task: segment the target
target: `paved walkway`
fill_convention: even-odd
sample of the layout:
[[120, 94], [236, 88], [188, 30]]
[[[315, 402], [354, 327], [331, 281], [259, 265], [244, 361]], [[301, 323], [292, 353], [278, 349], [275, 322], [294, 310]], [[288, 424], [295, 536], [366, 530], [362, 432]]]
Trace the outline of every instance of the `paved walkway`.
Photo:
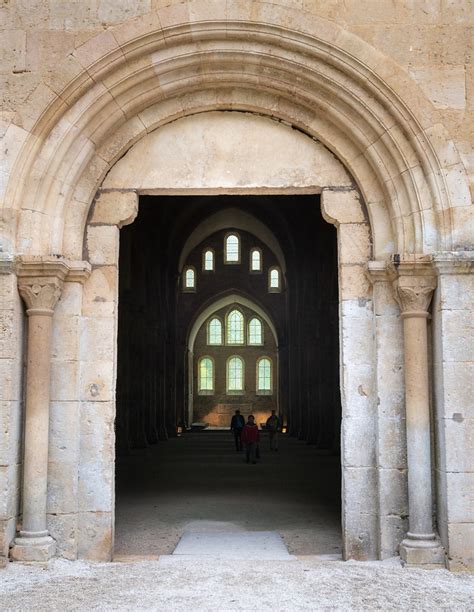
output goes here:
[[313, 557], [289, 561], [213, 560], [198, 557], [180, 559], [172, 555], [159, 560], [134, 563], [93, 564], [82, 562], [56, 561], [51, 569], [45, 570], [12, 564], [0, 572], [0, 610], [66, 611], [107, 610], [209, 611], [254, 610], [262, 611], [335, 610], [450, 610], [458, 612], [474, 610], [474, 575], [450, 573], [446, 570], [409, 570], [401, 568], [396, 561], [367, 563], [330, 561]]

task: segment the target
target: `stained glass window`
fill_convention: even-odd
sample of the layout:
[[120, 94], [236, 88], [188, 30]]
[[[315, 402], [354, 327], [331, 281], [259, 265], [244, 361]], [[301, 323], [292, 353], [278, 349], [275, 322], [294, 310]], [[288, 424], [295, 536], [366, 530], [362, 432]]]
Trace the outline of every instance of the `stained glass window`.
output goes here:
[[272, 387], [272, 363], [269, 358], [263, 357], [258, 360], [257, 367], [257, 392], [267, 392], [271, 391]]
[[198, 385], [199, 391], [213, 391], [214, 386], [213, 363], [212, 359], [208, 357], [204, 357], [199, 361], [198, 380]]
[[241, 312], [237, 310], [232, 310], [229, 314], [227, 318], [227, 333], [226, 335], [228, 344], [244, 344], [244, 318]]
[[280, 272], [278, 268], [272, 268], [269, 273], [269, 288], [272, 289], [280, 289]]
[[228, 392], [232, 392], [243, 391], [244, 387], [244, 364], [243, 360], [239, 357], [231, 357], [227, 363], [227, 388]]
[[262, 345], [262, 325], [259, 319], [255, 318], [252, 318], [249, 323], [249, 327], [248, 342], [249, 345]]
[[240, 258], [240, 243], [239, 238], [236, 234], [231, 234], [226, 237], [225, 242], [225, 261], [234, 263], [239, 262]]
[[187, 268], [185, 272], [185, 288], [190, 289], [195, 288], [196, 282], [195, 276], [195, 272], [193, 268]]
[[262, 255], [260, 249], [256, 248], [253, 248], [251, 252], [251, 271], [261, 271], [262, 267]]
[[213, 318], [209, 321], [208, 328], [208, 345], [222, 345], [222, 325], [221, 321], [217, 318]]
[[213, 251], [209, 249], [204, 252], [203, 265], [203, 267], [205, 271], [213, 271], [214, 269], [214, 253]]

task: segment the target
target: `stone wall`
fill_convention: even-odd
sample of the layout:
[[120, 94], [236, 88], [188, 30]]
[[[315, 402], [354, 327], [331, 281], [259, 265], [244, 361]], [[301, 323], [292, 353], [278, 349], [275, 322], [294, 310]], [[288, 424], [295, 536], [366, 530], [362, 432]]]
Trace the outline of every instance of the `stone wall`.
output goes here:
[[[270, 13], [273, 5], [308, 10], [308, 19], [326, 19], [355, 34], [398, 63], [420, 87], [436, 108], [440, 110], [444, 124], [453, 138], [470, 176], [474, 181], [474, 158], [471, 141], [474, 117], [473, 74], [471, 69], [473, 41], [472, 3], [468, 0], [422, 0], [411, 2], [384, 0], [270, 0], [261, 7], [249, 0], [246, 5], [254, 4], [253, 19]], [[181, 0], [12, 0], [0, 6], [0, 69], [0, 86], [4, 92], [3, 119], [7, 126], [17, 106], [28, 98], [41, 81], [43, 72], [51, 71], [77, 47], [98, 33], [132, 18], [159, 10], [162, 21], [167, 22], [172, 12], [179, 13], [184, 17], [186, 11]], [[239, 6], [239, 0], [232, 3]]]

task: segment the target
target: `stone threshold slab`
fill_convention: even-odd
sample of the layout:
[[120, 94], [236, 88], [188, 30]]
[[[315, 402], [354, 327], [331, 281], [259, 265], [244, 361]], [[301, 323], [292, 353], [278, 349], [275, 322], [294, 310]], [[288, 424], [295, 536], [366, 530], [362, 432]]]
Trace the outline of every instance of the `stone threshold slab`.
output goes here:
[[268, 531], [217, 532], [193, 532], [189, 531], [184, 533], [176, 548], [171, 556], [161, 556], [160, 561], [166, 562], [185, 558], [196, 557], [220, 559], [261, 560], [297, 560], [294, 556], [289, 554], [281, 536], [277, 533]]

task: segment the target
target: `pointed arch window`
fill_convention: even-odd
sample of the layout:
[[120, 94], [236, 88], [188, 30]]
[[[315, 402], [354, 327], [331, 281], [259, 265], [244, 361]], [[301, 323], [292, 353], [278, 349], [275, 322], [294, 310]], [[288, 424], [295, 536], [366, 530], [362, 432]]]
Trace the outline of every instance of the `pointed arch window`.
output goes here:
[[244, 344], [244, 317], [242, 313], [238, 310], [233, 310], [228, 314], [227, 321], [226, 338], [227, 344]]
[[269, 286], [269, 292], [281, 292], [281, 273], [279, 267], [272, 267], [269, 271], [269, 280], [268, 278]]
[[184, 284], [183, 289], [186, 291], [195, 291], [196, 287], [196, 273], [194, 267], [187, 267], [184, 271]]
[[262, 253], [261, 249], [257, 248], [252, 248], [250, 254], [250, 272], [262, 272]]
[[222, 323], [220, 319], [214, 316], [208, 323], [208, 330], [207, 341], [208, 345], [222, 345]]
[[227, 364], [227, 393], [232, 394], [241, 394], [244, 390], [244, 362], [242, 358], [238, 356], [233, 356], [228, 359]]
[[248, 325], [248, 345], [263, 345], [263, 334], [262, 323], [258, 318], [254, 317], [250, 321]]
[[268, 395], [272, 393], [272, 362], [270, 358], [266, 357], [260, 357], [257, 362], [257, 393], [262, 395]]
[[214, 251], [211, 249], [206, 249], [203, 253], [203, 270], [206, 271], [214, 271], [215, 267], [214, 255]]
[[214, 390], [214, 363], [211, 357], [206, 356], [201, 358], [198, 363], [198, 393], [205, 395], [209, 395], [213, 394]]
[[224, 243], [225, 263], [228, 264], [236, 263], [240, 263], [240, 239], [238, 235], [234, 233], [226, 235]]

